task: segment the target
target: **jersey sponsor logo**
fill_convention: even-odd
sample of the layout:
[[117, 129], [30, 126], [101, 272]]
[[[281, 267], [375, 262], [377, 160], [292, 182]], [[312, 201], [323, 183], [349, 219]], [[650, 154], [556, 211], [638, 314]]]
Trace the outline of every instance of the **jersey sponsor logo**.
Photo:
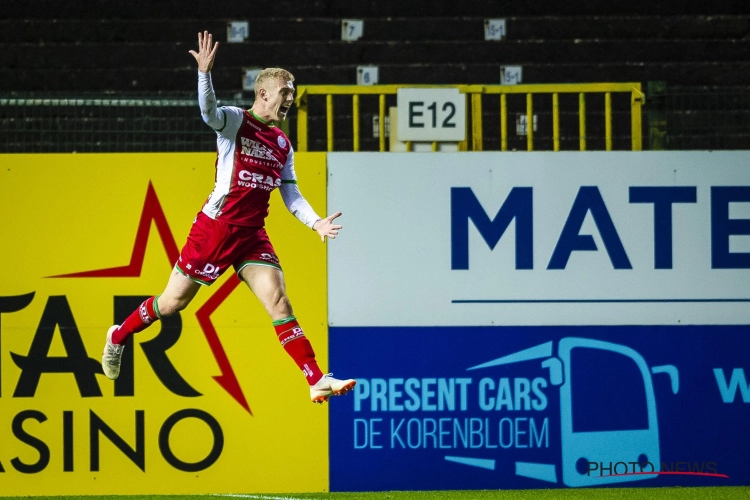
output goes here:
[[241, 137], [242, 154], [248, 156], [265, 160], [277, 160], [273, 155], [273, 151], [267, 146], [257, 141], [245, 137]]
[[278, 136], [277, 141], [280, 147], [282, 148], [286, 148], [287, 144], [287, 142], [285, 138], [281, 136]]
[[251, 172], [247, 170], [241, 170], [238, 175], [239, 178], [237, 184], [242, 187], [248, 187], [254, 189], [262, 189], [267, 191], [271, 191], [281, 185], [281, 179], [279, 178], [275, 179], [270, 176]]

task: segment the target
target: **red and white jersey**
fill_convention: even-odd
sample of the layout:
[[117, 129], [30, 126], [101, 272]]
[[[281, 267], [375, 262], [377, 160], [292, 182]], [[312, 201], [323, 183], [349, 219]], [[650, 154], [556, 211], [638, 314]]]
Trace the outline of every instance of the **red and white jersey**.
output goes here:
[[253, 113], [236, 107], [226, 107], [216, 108], [216, 100], [210, 81], [210, 76], [199, 72], [199, 100], [204, 120], [217, 132], [217, 152], [215, 185], [201, 211], [212, 218], [231, 224], [258, 227], [263, 226], [268, 213], [271, 192], [278, 187], [286, 206], [294, 215], [310, 228], [319, 218], [299, 191], [294, 170], [294, 154], [289, 139], [279, 128], [265, 122]]

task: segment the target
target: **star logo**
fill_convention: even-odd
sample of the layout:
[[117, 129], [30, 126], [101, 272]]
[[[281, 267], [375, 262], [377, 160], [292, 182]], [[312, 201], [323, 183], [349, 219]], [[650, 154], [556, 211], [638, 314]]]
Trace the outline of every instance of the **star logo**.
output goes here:
[[[153, 185], [149, 182], [129, 264], [122, 266], [52, 276], [48, 278], [111, 278], [140, 277], [145, 256], [148, 239], [153, 222], [157, 230], [170, 266], [173, 266], [179, 257], [179, 251]], [[233, 272], [228, 279], [220, 286], [196, 312], [196, 318], [206, 338], [212, 353], [220, 370], [220, 375], [213, 377], [216, 382], [239, 404], [252, 416], [252, 412], [230, 363], [216, 330], [211, 320], [211, 316], [220, 306], [238, 285], [241, 281]]]

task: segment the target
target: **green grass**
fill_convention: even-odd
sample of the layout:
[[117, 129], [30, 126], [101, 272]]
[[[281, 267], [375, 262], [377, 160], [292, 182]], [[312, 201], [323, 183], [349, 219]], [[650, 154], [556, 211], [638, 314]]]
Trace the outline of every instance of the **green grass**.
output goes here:
[[729, 500], [750, 498], [750, 487], [706, 487], [696, 488], [667, 487], [663, 488], [613, 488], [534, 490], [438, 491], [414, 491], [335, 493], [243, 494], [229, 495], [127, 495], [104, 496], [0, 497], [0, 499], [18, 499], [25, 498], [37, 500], [41, 498], [57, 500], [219, 500], [223, 499], [286, 500], [309, 499], [352, 500], [440, 500], [446, 499], [467, 500], [560, 500], [592, 499], [613, 500], [617, 499], [680, 500]]

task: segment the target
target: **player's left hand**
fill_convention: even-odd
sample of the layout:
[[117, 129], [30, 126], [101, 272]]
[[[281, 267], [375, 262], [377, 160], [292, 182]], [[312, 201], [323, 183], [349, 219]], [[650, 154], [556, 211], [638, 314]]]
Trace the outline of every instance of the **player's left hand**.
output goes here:
[[212, 35], [206, 31], [202, 33], [198, 33], [198, 43], [199, 51], [190, 50], [189, 52], [195, 59], [198, 64], [198, 70], [204, 73], [209, 73], [211, 70], [214, 63], [216, 52], [220, 42], [212, 43]]
[[324, 242], [326, 237], [333, 239], [338, 235], [338, 231], [344, 226], [333, 223], [333, 220], [341, 216], [342, 212], [338, 212], [318, 221], [313, 225], [313, 229], [321, 236], [321, 241]]

